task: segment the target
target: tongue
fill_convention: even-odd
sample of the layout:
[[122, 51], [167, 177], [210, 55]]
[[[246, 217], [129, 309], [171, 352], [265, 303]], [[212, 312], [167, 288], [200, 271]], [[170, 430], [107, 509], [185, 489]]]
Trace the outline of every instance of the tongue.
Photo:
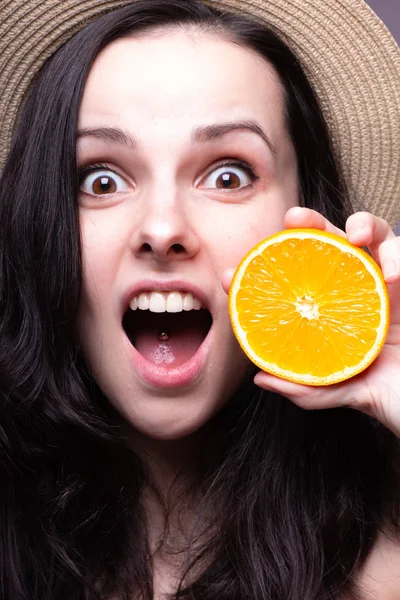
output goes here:
[[178, 367], [191, 359], [198, 349], [206, 336], [210, 326], [210, 314], [205, 310], [177, 313], [152, 313], [148, 311], [135, 311], [135, 321], [131, 341], [137, 350], [149, 361], [157, 365]]

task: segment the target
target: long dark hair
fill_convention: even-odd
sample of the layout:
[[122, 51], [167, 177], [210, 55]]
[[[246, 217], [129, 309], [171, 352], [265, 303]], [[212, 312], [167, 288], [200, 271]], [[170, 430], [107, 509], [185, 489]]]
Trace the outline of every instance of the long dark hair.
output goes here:
[[[341, 227], [350, 209], [346, 192], [331, 146], [327, 128], [312, 90], [292, 52], [268, 28], [238, 15], [224, 14], [190, 0], [138, 0], [131, 5], [102, 16], [73, 37], [49, 60], [32, 86], [22, 112], [2, 178], [0, 192], [0, 420], [1, 483], [0, 496], [0, 597], [5, 600], [129, 599], [133, 591], [145, 600], [152, 597], [152, 572], [141, 495], [149, 480], [146, 467], [126, 445], [110, 408], [80, 355], [75, 326], [81, 286], [81, 269], [75, 148], [78, 109], [87, 74], [98, 52], [115, 38], [158, 27], [195, 26], [254, 49], [273, 64], [285, 88], [287, 124], [298, 157], [302, 204], [317, 209]], [[382, 528], [399, 522], [400, 477], [398, 443], [391, 433], [366, 416], [346, 408], [306, 413], [283, 398], [262, 392], [246, 382], [217, 417], [225, 432], [212, 457], [197, 469], [202, 496], [198, 509], [208, 523], [206, 531], [193, 531], [197, 551], [187, 550], [188, 575], [176, 596], [206, 600], [309, 600], [336, 599], [343, 593], [359, 597], [354, 578]], [[193, 571], [200, 574], [187, 584]]]

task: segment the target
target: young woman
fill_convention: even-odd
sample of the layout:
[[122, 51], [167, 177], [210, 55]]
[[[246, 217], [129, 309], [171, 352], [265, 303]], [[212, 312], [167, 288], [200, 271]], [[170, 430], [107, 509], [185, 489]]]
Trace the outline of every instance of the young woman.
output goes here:
[[[0, 597], [9, 600], [197, 598], [204, 600], [396, 599], [400, 585], [400, 473], [399, 454], [400, 418], [400, 244], [390, 229], [400, 215], [395, 191], [400, 170], [396, 153], [388, 151], [388, 138], [400, 123], [394, 98], [399, 76], [397, 50], [384, 29], [360, 1], [350, 7], [319, 1], [309, 10], [298, 0], [286, 18], [286, 35], [292, 26], [292, 41], [282, 42], [272, 29], [279, 16], [284, 37], [283, 1], [254, 4], [227, 2], [228, 14], [191, 0], [137, 0], [86, 23], [104, 9], [100, 3], [12, 2], [3, 9], [8, 53], [1, 55], [7, 82], [1, 109], [6, 144], [14, 121], [18, 122], [4, 168], [0, 191], [0, 368], [2, 485], [0, 495]], [[347, 382], [322, 389], [310, 389], [255, 372], [234, 339], [228, 318], [226, 293], [233, 269], [250, 246], [279, 229], [296, 226], [313, 227], [345, 234], [353, 244], [366, 245], [383, 270], [392, 300], [391, 327], [386, 347], [368, 371]], [[369, 93], [369, 105], [360, 107], [334, 79], [345, 68], [344, 48], [361, 37], [343, 21], [345, 14], [354, 27], [359, 10], [365, 35], [380, 32], [372, 65], [384, 47], [390, 56], [391, 78], [369, 72], [364, 82], [366, 48], [362, 47], [351, 66], [359, 90]], [[18, 88], [8, 67], [17, 55], [23, 67], [21, 36], [42, 36], [32, 50], [37, 66], [49, 46], [51, 56], [27, 90]], [[319, 102], [292, 49], [320, 41], [304, 64], [318, 93]], [[322, 51], [325, 25], [335, 22], [338, 57]], [[316, 75], [326, 65], [338, 92], [331, 96]], [[377, 97], [387, 103], [377, 122], [370, 111]], [[17, 100], [27, 91], [25, 106], [17, 119]], [[19, 81], [29, 82], [35, 69], [28, 68]], [[370, 138], [359, 124], [370, 123]], [[367, 188], [364, 165], [370, 165]], [[373, 155], [380, 168], [370, 166]]]

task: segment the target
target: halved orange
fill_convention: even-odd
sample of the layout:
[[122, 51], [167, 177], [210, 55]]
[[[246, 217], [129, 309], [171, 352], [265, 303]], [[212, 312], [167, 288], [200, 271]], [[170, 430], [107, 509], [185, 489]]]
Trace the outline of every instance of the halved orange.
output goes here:
[[314, 386], [337, 383], [358, 374], [372, 363], [383, 347], [389, 326], [389, 299], [386, 285], [380, 268], [365, 251], [352, 245], [340, 236], [311, 229], [291, 229], [280, 232], [257, 244], [243, 259], [235, 272], [229, 294], [229, 313], [234, 332], [243, 350], [253, 363], [263, 370], [288, 380]]

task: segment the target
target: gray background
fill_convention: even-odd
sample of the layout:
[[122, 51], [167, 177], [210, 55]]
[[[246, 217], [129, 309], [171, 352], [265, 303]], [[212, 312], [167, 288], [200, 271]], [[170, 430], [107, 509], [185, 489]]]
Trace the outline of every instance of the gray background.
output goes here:
[[[386, 25], [399, 44], [400, 46], [400, 0], [366, 0], [370, 6], [382, 20]], [[396, 230], [396, 234], [400, 235], [400, 223]]]
[[383, 21], [400, 44], [400, 0], [366, 0], [370, 6]]

